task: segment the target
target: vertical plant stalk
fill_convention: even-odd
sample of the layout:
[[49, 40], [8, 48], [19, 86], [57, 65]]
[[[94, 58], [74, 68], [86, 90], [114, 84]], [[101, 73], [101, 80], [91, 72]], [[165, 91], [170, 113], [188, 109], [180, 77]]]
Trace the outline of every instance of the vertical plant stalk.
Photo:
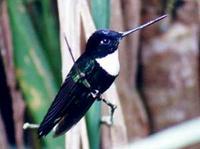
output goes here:
[[[114, 125], [111, 127], [110, 128], [104, 125], [102, 125], [102, 133], [101, 139], [102, 143], [101, 144], [101, 148], [114, 148], [119, 145], [122, 144], [126, 144], [127, 140], [125, 123], [124, 122], [124, 118], [122, 112], [121, 106], [119, 101], [119, 97], [117, 93], [115, 83], [108, 89], [104, 95], [105, 98], [114, 103], [117, 105], [117, 109], [114, 115]], [[96, 8], [101, 7], [98, 5], [105, 5], [106, 1], [100, 1], [98, 0], [93, 2], [93, 3], [97, 3], [96, 4], [93, 9], [94, 9], [94, 14], [92, 15], [96, 16], [96, 23], [97, 27], [104, 28], [108, 28], [108, 19], [106, 23], [105, 18], [100, 19], [100, 13], [95, 12], [96, 11], [101, 11]], [[108, 114], [108, 109], [106, 105], [102, 104], [102, 108], [103, 115]], [[88, 26], [88, 20], [85, 24], [85, 26]], [[109, 13], [105, 10], [104, 9], [105, 13]], [[111, 5], [109, 4], [106, 5], [108, 5], [107, 7]], [[107, 6], [104, 6], [102, 9]], [[109, 1], [107, 1], [107, 3], [109, 3]], [[100, 4], [103, 3], [105, 4]], [[106, 8], [109, 9], [111, 8]], [[99, 18], [98, 16], [99, 14]], [[105, 22], [103, 22], [104, 20]]]
[[[60, 54], [59, 45], [59, 41], [58, 37], [59, 37], [58, 31], [57, 27], [58, 28], [55, 15], [52, 10], [53, 10], [52, 3], [54, 1], [47, 0], [43, 0], [41, 1], [42, 13], [42, 22], [41, 20], [37, 21], [42, 24], [41, 33], [42, 33], [41, 35], [45, 52], [50, 63], [54, 75], [58, 84], [59, 83], [61, 82], [61, 71], [60, 73], [61, 67], [61, 62], [60, 58], [61, 58]], [[41, 19], [40, 17], [39, 19]]]
[[[127, 132], [129, 141], [146, 136], [149, 132], [149, 125], [148, 118], [145, 107], [144, 106], [137, 90], [136, 89], [136, 77], [137, 73], [138, 61], [139, 37], [140, 31], [136, 31], [133, 35], [129, 36], [125, 39], [126, 41], [126, 48], [121, 50], [125, 53], [126, 53], [127, 57], [126, 63], [127, 67], [127, 70], [122, 73], [126, 73], [128, 78], [128, 82], [123, 82], [124, 84], [124, 89], [121, 93], [123, 94], [125, 98], [121, 102], [123, 107], [124, 113], [131, 113], [128, 115], [126, 115], [125, 120], [126, 118]], [[127, 30], [132, 27], [135, 27], [140, 25], [141, 0], [133, 0], [135, 1], [129, 0], [122, 0], [123, 16], [125, 30]]]
[[[115, 84], [113, 84], [105, 93], [105, 98], [116, 105], [117, 105], [117, 109], [115, 110], [114, 117], [113, 119], [114, 123], [111, 127], [108, 127], [104, 125], [102, 125], [102, 145], [103, 147], [101, 148], [106, 148], [106, 146], [109, 148], [115, 148], [121, 145], [127, 144], [127, 133], [124, 116], [122, 111], [122, 107], [120, 102], [120, 98], [117, 92], [117, 89]], [[108, 110], [107, 108], [106, 110], [104, 109], [109, 107], [105, 107], [105, 105], [104, 104], [103, 110], [104, 112]], [[107, 138], [107, 140], [104, 139]], [[106, 113], [108, 113], [107, 111]]]
[[[109, 21], [108, 23], [109, 14], [108, 10], [109, 10], [108, 0], [92, 0], [88, 3], [85, 1], [83, 1], [82, 10], [81, 12], [82, 16], [83, 27], [85, 31], [85, 34], [90, 35], [85, 37], [86, 41], [93, 32], [95, 32], [96, 28], [98, 29], [101, 28], [107, 28]], [[101, 102], [97, 101], [96, 100], [89, 110], [86, 115], [86, 119], [88, 135], [89, 139], [90, 147], [92, 149], [99, 149], [100, 147], [100, 141], [101, 129], [100, 125], [101, 115]], [[90, 8], [89, 10], [89, 4], [91, 5], [91, 9]], [[91, 12], [90, 14], [90, 10], [92, 11]]]
[[[80, 54], [80, 4], [81, 0], [76, 0], [72, 1], [68, 0], [58, 0], [59, 19], [60, 23], [60, 37], [61, 45], [62, 65], [62, 74], [63, 82], [65, 78], [70, 69], [73, 64], [73, 62], [68, 50], [64, 39], [65, 34], [67, 38], [73, 51], [72, 52], [76, 60]], [[79, 149], [82, 144], [82, 149], [86, 149], [89, 148], [88, 138], [87, 133], [86, 131], [81, 131], [81, 129], [85, 129], [86, 128], [85, 123], [85, 118], [81, 118], [83, 119], [74, 127], [69, 131], [67, 132], [66, 137], [66, 141], [65, 145], [67, 149], [69, 148], [72, 149]]]
[[[140, 138], [148, 134], [148, 122], [146, 112], [144, 108], [135, 86], [136, 82], [135, 78], [136, 78], [137, 57], [138, 47], [138, 43], [139, 33], [137, 32], [123, 40], [119, 48], [120, 55], [121, 71], [117, 84], [118, 84], [118, 92], [121, 99], [121, 103], [123, 111], [126, 124], [126, 128], [128, 137], [128, 140], [132, 140]], [[114, 0], [110, 2], [112, 2], [111, 23], [111, 27], [115, 30], [124, 31], [134, 27], [138, 26], [140, 17], [140, 8], [141, 2], [137, 0], [134, 1], [128, 0], [129, 1], [119, 0], [116, 1]]]
[[9, 87], [12, 98], [13, 117], [14, 121], [15, 132], [15, 136], [17, 147], [18, 148], [23, 148], [23, 132], [22, 127], [24, 120], [24, 115], [25, 105], [22, 98], [20, 91], [17, 90], [16, 85], [16, 81], [14, 68], [13, 55], [13, 49], [12, 45], [10, 28], [7, 9], [6, 1], [4, 1], [2, 2], [1, 17], [0, 23], [2, 30], [2, 35], [4, 36], [0, 36], [3, 38], [3, 47], [2, 51], [4, 54], [2, 55], [4, 61], [6, 74], [7, 78], [7, 82]]
[[[1, 133], [0, 140], [0, 146], [5, 147], [2, 149], [6, 149], [8, 147], [8, 143], [6, 135], [5, 128], [1, 114], [0, 112], [0, 135]], [[0, 55], [1, 56], [3, 55], [3, 51], [2, 50], [4, 41], [2, 37], [1, 39], [2, 36], [3, 38], [2, 33], [3, 29], [2, 28], [2, 12], [3, 14], [2, 8], [4, 4], [2, 4], [4, 3], [0, 1]]]
[[[104, 125], [100, 125], [102, 126], [102, 141], [101, 146], [103, 149], [106, 145], [109, 148], [114, 148], [122, 144], [126, 144], [127, 140], [126, 135], [126, 130], [123, 116], [121, 106], [119, 100], [119, 96], [118, 96], [116, 88], [115, 83], [108, 89], [104, 95], [105, 98], [112, 102], [116, 104], [118, 108], [117, 109], [114, 115], [114, 124], [112, 127], [108, 127]], [[86, 39], [88, 39], [91, 34], [92, 33], [93, 33], [95, 29], [91, 16], [89, 12], [88, 6], [86, 3], [86, 1], [83, 1], [84, 5], [80, 8], [84, 8], [86, 9], [81, 9], [82, 14], [83, 26], [86, 35]], [[92, 149], [99, 148], [99, 146], [95, 145], [94, 145], [96, 143], [98, 144], [96, 140], [92, 139], [90, 139], [91, 143], [95, 143], [92, 145], [90, 146]], [[108, 114], [108, 108], [106, 105], [102, 104], [104, 113]], [[105, 21], [104, 23], [100, 21], [98, 26], [102, 28], [103, 26], [105, 29]], [[98, 134], [96, 134], [96, 137], [98, 137]], [[111, 143], [108, 145], [109, 141]], [[99, 1], [97, 2], [101, 2], [103, 1]], [[94, 129], [96, 129], [95, 127], [94, 125]], [[96, 20], [97, 22], [99, 21], [97, 20]], [[90, 135], [92, 135], [91, 132]], [[106, 107], [106, 111], [105, 109]]]
[[[126, 61], [128, 66], [127, 75], [129, 81], [127, 83], [130, 87], [134, 87], [135, 89], [136, 83], [136, 78], [137, 62], [139, 43], [139, 31], [138, 31], [133, 34], [134, 35], [128, 36], [126, 38], [126, 49], [122, 51], [126, 52], [127, 56], [128, 59]], [[141, 5], [141, 1], [139, 0], [122, 0], [122, 9], [124, 25], [125, 29], [128, 30], [131, 28], [138, 26], [140, 23], [140, 17]]]

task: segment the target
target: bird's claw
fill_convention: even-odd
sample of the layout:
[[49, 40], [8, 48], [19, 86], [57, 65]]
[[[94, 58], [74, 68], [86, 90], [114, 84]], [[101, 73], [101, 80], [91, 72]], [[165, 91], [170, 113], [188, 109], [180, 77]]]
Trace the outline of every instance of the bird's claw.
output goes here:
[[93, 98], [99, 98], [100, 96], [100, 94], [98, 90], [94, 90], [90, 93]]
[[111, 126], [113, 125], [113, 121], [111, 121], [110, 116], [111, 115], [107, 116], [104, 116], [102, 117], [100, 122], [102, 123], [100, 124], [104, 124], [110, 127]]
[[110, 107], [110, 112], [109, 116], [106, 116], [102, 117], [101, 122], [103, 124], [107, 124], [105, 125], [112, 126], [113, 124], [113, 117], [115, 110], [117, 107], [117, 106], [108, 101], [104, 99], [102, 99], [103, 102]]

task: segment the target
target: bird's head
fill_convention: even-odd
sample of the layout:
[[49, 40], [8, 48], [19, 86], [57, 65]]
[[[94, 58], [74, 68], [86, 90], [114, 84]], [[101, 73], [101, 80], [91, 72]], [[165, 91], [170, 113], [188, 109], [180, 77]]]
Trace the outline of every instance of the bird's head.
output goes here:
[[144, 28], [166, 17], [168, 15], [164, 15], [162, 16], [157, 18], [140, 26], [133, 29], [127, 30], [129, 31], [122, 32], [118, 32], [106, 29], [97, 30], [97, 31], [92, 34], [88, 40], [87, 45], [86, 43], [86, 48], [85, 53], [86, 53], [92, 57], [99, 58], [104, 57], [107, 55], [112, 53], [118, 49], [118, 46], [121, 40], [128, 35], [134, 32]]
[[106, 29], [100, 29], [102, 30], [98, 30], [92, 34], [88, 40], [86, 47], [86, 53], [90, 54], [91, 56], [100, 57], [98, 58], [103, 57], [109, 54], [115, 52], [113, 51], [117, 50], [119, 43], [122, 38], [122, 34], [121, 33]]

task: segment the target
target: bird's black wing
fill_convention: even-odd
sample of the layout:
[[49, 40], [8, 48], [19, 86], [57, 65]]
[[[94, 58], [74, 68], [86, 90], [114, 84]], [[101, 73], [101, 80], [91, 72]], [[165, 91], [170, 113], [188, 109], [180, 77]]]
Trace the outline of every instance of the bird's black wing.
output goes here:
[[[67, 108], [65, 113], [66, 113], [55, 128], [54, 137], [60, 136], [61, 135], [68, 131], [71, 127], [75, 125], [85, 114], [88, 110], [95, 100], [97, 98], [94, 98], [90, 93], [89, 95], [90, 91], [86, 90], [85, 89], [82, 85], [82, 88], [81, 85], [79, 89], [84, 92], [82, 92], [78, 95], [77, 99], [74, 99], [72, 103]], [[84, 90], [86, 91], [83, 91]]]
[[[80, 77], [76, 67], [74, 65], [71, 70], [61, 87], [53, 102], [48, 111], [46, 115], [40, 125], [38, 129], [38, 133], [39, 137], [41, 137], [47, 135], [57, 123], [63, 119], [64, 115], [69, 114], [65, 112], [70, 110], [68, 110], [68, 109], [70, 105], [74, 104], [74, 101], [80, 98], [84, 98], [82, 97], [87, 95], [81, 95], [87, 93], [89, 93], [90, 92], [88, 88], [87, 88], [82, 84], [78, 82]], [[86, 76], [91, 74], [92, 71], [94, 67], [94, 63], [92, 60], [84, 58], [83, 60], [80, 56], [76, 63], [80, 72], [83, 72]]]
[[[54, 130], [55, 130], [54, 137], [56, 137], [65, 133], [66, 132], [73, 126], [82, 118], [93, 103], [95, 101], [96, 97], [92, 97], [94, 96], [90, 93], [94, 93], [95, 92], [93, 91], [98, 91], [100, 95], [101, 94], [106, 90], [109, 88], [109, 87], [113, 82], [116, 77], [114, 76], [109, 75], [106, 71], [101, 68], [98, 63], [95, 62], [95, 66], [90, 73], [86, 74], [86, 76], [85, 76], [91, 87], [90, 86], [90, 90], [87, 90], [83, 84], [78, 86], [76, 92], [75, 90], [76, 97], [77, 98], [73, 100], [67, 108], [65, 112], [66, 113], [59, 122], [57, 126], [56, 126]], [[86, 68], [85, 66], [84, 69]]]

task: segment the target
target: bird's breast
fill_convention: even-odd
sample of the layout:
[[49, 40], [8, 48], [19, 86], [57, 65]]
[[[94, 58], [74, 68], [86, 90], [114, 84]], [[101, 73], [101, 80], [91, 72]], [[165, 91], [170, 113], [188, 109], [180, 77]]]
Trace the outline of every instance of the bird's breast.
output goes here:
[[118, 50], [116, 50], [116, 51], [102, 58], [99, 58], [95, 59], [100, 66], [101, 67], [109, 74], [113, 76], [117, 76], [119, 74], [120, 66], [119, 61]]

